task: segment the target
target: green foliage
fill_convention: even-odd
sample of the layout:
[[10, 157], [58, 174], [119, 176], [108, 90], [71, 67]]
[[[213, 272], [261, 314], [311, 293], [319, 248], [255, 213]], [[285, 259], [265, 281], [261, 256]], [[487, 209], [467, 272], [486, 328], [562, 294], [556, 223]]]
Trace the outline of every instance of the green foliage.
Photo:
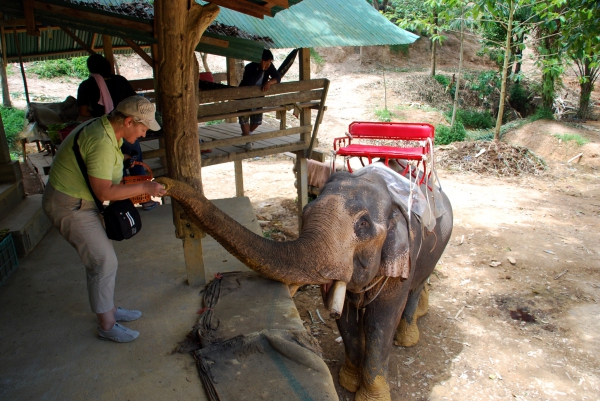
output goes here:
[[215, 125], [223, 123], [225, 121], [222, 119], [218, 120], [214, 120], [208, 121], [204, 124], [208, 126], [212, 125]]
[[[462, 123], [463, 126], [470, 129], [489, 129], [494, 127], [495, 123], [494, 119], [491, 114], [488, 110], [482, 111], [471, 109], [464, 110], [462, 109], [458, 109], [456, 115], [456, 121]], [[450, 110], [445, 114], [451, 119], [452, 110]]]
[[25, 111], [15, 108], [5, 108], [2, 106], [0, 106], [0, 110], [9, 148], [13, 152], [18, 152], [18, 143], [16, 139], [16, 135], [21, 132], [24, 126], [25, 116]]
[[389, 45], [389, 50], [390, 48], [391, 53], [397, 54], [401, 54], [404, 56], [408, 56], [409, 54], [409, 45], [407, 44], [400, 44], [396, 45]]
[[[451, 81], [450, 78], [444, 75], [436, 74], [433, 78], [445, 88], [447, 88]], [[448, 91], [451, 97], [454, 98], [454, 96], [456, 88], [456, 84], [453, 84], [449, 91]]]
[[454, 126], [455, 127], [451, 127], [440, 125], [439, 124], [436, 128], [434, 145], [446, 145], [455, 142], [460, 142], [465, 140], [466, 136], [466, 131], [464, 126], [461, 122], [456, 122]]
[[476, 74], [467, 71], [464, 75], [464, 80], [467, 81], [467, 89], [474, 91], [478, 94], [478, 98], [482, 100], [489, 97], [494, 92], [495, 88], [501, 87], [501, 75], [496, 71], [487, 70], [485, 71], [481, 71]]
[[41, 61], [31, 63], [29, 70], [30, 71], [36, 74], [41, 78], [51, 78], [64, 76], [84, 79], [89, 76], [89, 72], [86, 63], [88, 56], [83, 56], [81, 57], [76, 57], [64, 59]]
[[552, 110], [543, 108], [538, 108], [534, 114], [530, 117], [531, 122], [543, 119], [554, 120], [554, 116]]
[[439, 82], [439, 83], [445, 87], [450, 83], [450, 79], [447, 77], [446, 76], [437, 74], [437, 75], [434, 76], [434, 79]]
[[382, 109], [375, 109], [375, 114], [377, 117], [378, 121], [385, 122], [391, 122], [393, 115], [391, 111], [386, 108]]
[[563, 141], [563, 142], [574, 141], [578, 144], [576, 145], [582, 146], [590, 142], [589, 141], [589, 140], [577, 134], [564, 133], [562, 134], [554, 134], [555, 137]]
[[312, 48], [309, 49], [311, 58], [318, 66], [322, 66], [325, 62], [325, 60], [317, 51]]
[[531, 99], [533, 98], [533, 93], [529, 92], [520, 82], [516, 84], [511, 86], [509, 92], [509, 100], [511, 107], [518, 111], [522, 116], [526, 116], [530, 115], [534, 107], [531, 103]]

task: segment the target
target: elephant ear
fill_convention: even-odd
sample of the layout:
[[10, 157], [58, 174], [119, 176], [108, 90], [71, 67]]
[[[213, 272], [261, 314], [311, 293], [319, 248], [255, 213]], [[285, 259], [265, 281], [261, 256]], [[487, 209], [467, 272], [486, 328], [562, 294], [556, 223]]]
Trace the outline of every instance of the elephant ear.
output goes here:
[[395, 206], [389, 223], [386, 239], [382, 248], [380, 269], [378, 275], [393, 277], [400, 277], [406, 280], [409, 276], [411, 268], [411, 248], [412, 242], [409, 234], [407, 221], [405, 216], [399, 207]]

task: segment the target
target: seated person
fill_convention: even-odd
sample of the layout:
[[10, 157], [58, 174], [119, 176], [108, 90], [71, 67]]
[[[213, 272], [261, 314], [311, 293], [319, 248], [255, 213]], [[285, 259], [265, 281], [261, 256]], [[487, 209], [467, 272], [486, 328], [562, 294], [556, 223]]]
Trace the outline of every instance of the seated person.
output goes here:
[[[118, 106], [121, 101], [131, 96], [137, 95], [128, 80], [124, 76], [112, 74], [111, 68], [110, 64], [106, 58], [99, 54], [93, 54], [87, 58], [87, 66], [90, 73], [90, 77], [79, 85], [77, 99], [77, 104], [79, 112], [80, 120], [84, 120], [94, 117], [100, 117], [109, 113]], [[142, 161], [142, 153], [139, 141], [136, 139], [133, 145], [124, 140], [121, 149], [126, 158], [134, 156], [137, 161]], [[124, 170], [124, 175], [145, 175], [145, 169], [141, 166], [134, 166]], [[142, 203], [143, 210], [150, 210], [156, 207], [158, 203], [153, 201]]]

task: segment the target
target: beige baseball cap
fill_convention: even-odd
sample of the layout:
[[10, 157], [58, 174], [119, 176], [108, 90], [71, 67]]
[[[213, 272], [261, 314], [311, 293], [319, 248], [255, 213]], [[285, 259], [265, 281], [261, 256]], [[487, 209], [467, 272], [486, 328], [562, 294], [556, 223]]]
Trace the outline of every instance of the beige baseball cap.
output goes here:
[[116, 110], [127, 116], [133, 117], [135, 122], [141, 122], [151, 130], [156, 131], [162, 129], [155, 119], [155, 109], [152, 103], [144, 97], [140, 96], [131, 96], [121, 101], [117, 106]]

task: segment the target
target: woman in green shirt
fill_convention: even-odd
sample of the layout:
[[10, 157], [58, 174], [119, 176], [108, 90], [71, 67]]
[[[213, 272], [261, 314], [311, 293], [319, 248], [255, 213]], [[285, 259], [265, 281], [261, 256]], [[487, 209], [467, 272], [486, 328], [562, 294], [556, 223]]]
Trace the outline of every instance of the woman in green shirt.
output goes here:
[[[45, 189], [43, 200], [44, 211], [61, 234], [77, 251], [86, 269], [88, 293], [91, 307], [98, 320], [98, 334], [100, 338], [120, 342], [132, 341], [139, 336], [138, 332], [121, 325], [116, 322], [137, 320], [142, 312], [115, 307], [113, 299], [118, 261], [111, 241], [106, 235], [102, 219], [77, 162], [73, 149], [74, 134], [70, 134], [62, 143], [53, 161], [48, 184]], [[99, 201], [116, 201], [144, 194], [159, 196], [165, 195], [164, 186], [152, 181], [129, 185], [121, 185], [124, 157], [120, 150], [123, 140], [133, 144], [139, 137], [144, 137], [148, 129], [159, 131], [160, 127], [154, 118], [154, 107], [145, 97], [133, 96], [120, 102], [116, 109], [90, 123], [82, 129], [78, 141], [83, 159], [86, 165], [91, 186]]]

